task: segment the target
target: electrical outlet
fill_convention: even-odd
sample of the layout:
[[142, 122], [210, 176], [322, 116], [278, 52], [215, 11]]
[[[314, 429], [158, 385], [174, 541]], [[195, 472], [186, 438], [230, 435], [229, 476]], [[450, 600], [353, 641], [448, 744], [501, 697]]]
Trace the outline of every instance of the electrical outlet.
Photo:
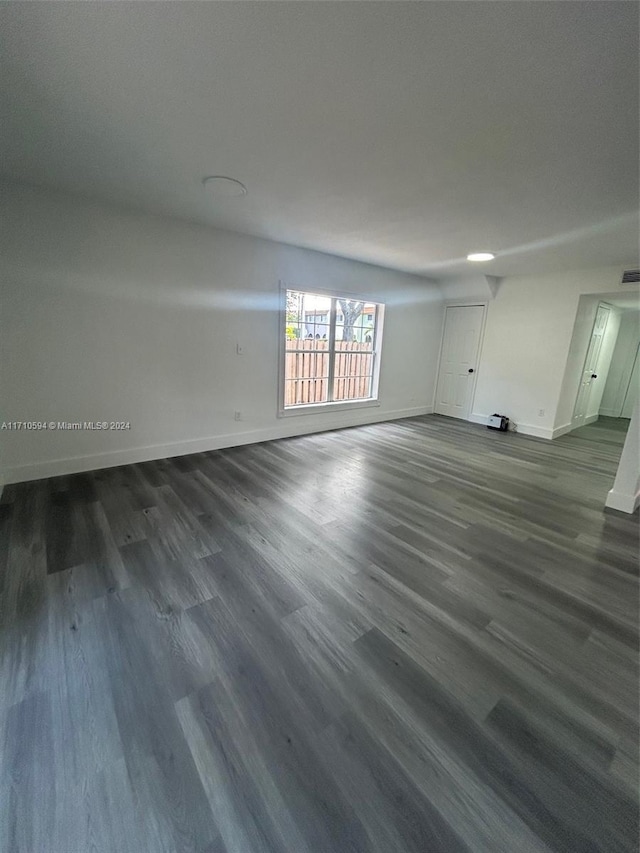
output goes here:
[[539, 409], [539, 413], [538, 411], [539, 417], [544, 417], [545, 415], [545, 409]]
[[242, 412], [238, 410], [235, 410], [234, 413], [234, 420], [237, 421], [241, 421], [242, 419]]

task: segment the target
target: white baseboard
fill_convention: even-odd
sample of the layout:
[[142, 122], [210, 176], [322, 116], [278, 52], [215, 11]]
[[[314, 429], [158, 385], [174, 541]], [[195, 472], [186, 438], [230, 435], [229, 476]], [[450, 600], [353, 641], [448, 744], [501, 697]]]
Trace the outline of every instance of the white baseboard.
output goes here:
[[640, 506], [640, 492], [636, 494], [627, 494], [615, 491], [615, 489], [611, 489], [608, 493], [605, 506], [612, 509], [631, 514]]
[[548, 440], [553, 439], [553, 429], [549, 427], [543, 427], [529, 424], [517, 423], [517, 432], [524, 435], [541, 438]]
[[486, 426], [487, 420], [489, 416], [475, 413], [470, 413], [468, 420], [473, 423], [481, 424]]
[[554, 439], [559, 437], [565, 434], [570, 432], [574, 427], [573, 427], [572, 423], [567, 423], [559, 427], [554, 428], [552, 432], [552, 438]]
[[[552, 440], [572, 431], [579, 427], [571, 422], [555, 428], [519, 423], [517, 426], [517, 432], [527, 435]], [[579, 426], [585, 426], [598, 420], [599, 414], [587, 417]]]
[[[525, 435], [542, 438], [549, 440], [557, 438], [581, 426], [585, 426], [596, 421], [600, 415], [598, 414], [585, 418], [584, 422], [578, 425], [573, 422], [554, 428], [522, 423], [515, 424], [515, 432]], [[469, 418], [472, 423], [486, 424], [489, 416], [485, 414], [472, 413]]]
[[584, 422], [578, 425], [571, 422], [554, 428], [523, 424], [518, 424], [517, 431], [524, 434], [543, 438], [551, 440], [555, 439], [572, 431], [582, 426], [585, 426], [598, 420], [599, 415], [597, 414], [585, 418]]
[[[521, 423], [517, 423], [513, 431], [525, 435], [549, 439], [553, 438], [553, 430], [548, 427], [543, 427]], [[489, 415], [485, 414], [472, 413], [469, 417], [470, 422], [486, 425]]]
[[406, 409], [382, 412], [378, 409], [368, 409], [352, 410], [341, 419], [320, 425], [301, 418], [280, 421], [272, 427], [204, 438], [106, 452], [93, 455], [42, 461], [9, 468], [4, 471], [0, 483], [16, 483], [165, 458], [315, 433], [429, 414], [433, 413], [433, 406], [422, 406]]
[[612, 417], [616, 418], [620, 417], [620, 408], [616, 409], [601, 409], [598, 415], [605, 417]]
[[597, 414], [586, 417], [582, 423], [576, 423], [573, 419], [571, 422], [554, 429], [553, 432], [552, 438], [556, 438], [574, 430], [588, 425], [597, 421], [601, 413], [597, 413]]

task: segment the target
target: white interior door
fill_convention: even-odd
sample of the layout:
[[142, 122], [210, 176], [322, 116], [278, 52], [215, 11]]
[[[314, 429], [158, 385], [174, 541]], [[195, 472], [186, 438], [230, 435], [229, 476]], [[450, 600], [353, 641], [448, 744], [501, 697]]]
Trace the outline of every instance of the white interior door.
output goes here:
[[593, 383], [597, 378], [598, 362], [610, 311], [606, 305], [599, 305], [597, 311], [588, 348], [575, 406], [573, 424], [579, 427], [585, 420], [589, 405], [589, 400]]
[[637, 351], [629, 383], [624, 400], [620, 417], [631, 418], [634, 407], [638, 399], [640, 388], [640, 375], [639, 371], [640, 353], [640, 346]]
[[484, 306], [449, 306], [446, 310], [442, 348], [434, 412], [466, 420], [470, 413], [482, 324], [484, 313]]

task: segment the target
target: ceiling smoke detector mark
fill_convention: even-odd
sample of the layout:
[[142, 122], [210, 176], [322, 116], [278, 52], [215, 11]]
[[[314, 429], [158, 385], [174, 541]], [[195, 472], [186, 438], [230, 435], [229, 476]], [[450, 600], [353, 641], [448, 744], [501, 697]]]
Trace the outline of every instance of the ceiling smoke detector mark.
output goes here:
[[202, 182], [207, 192], [216, 198], [238, 198], [247, 195], [247, 190], [246, 186], [236, 179], [224, 176], [212, 175], [203, 178]]

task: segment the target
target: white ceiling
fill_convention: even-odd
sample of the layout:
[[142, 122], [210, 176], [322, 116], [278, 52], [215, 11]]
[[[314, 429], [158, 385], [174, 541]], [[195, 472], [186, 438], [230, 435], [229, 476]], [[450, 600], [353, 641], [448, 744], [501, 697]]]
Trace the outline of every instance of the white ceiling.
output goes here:
[[[638, 5], [634, 2], [478, 2], [1, 3], [1, 170], [9, 177], [437, 277], [458, 274], [470, 266], [461, 260], [469, 251], [491, 249], [499, 258], [481, 267], [483, 274], [502, 275], [613, 264], [638, 265]], [[201, 188], [203, 175], [233, 175], [249, 187], [246, 198], [213, 200]]]
[[640, 300], [637, 292], [621, 296], [608, 294], [604, 294], [600, 297], [602, 301], [612, 305], [624, 311], [635, 312], [640, 311]]

